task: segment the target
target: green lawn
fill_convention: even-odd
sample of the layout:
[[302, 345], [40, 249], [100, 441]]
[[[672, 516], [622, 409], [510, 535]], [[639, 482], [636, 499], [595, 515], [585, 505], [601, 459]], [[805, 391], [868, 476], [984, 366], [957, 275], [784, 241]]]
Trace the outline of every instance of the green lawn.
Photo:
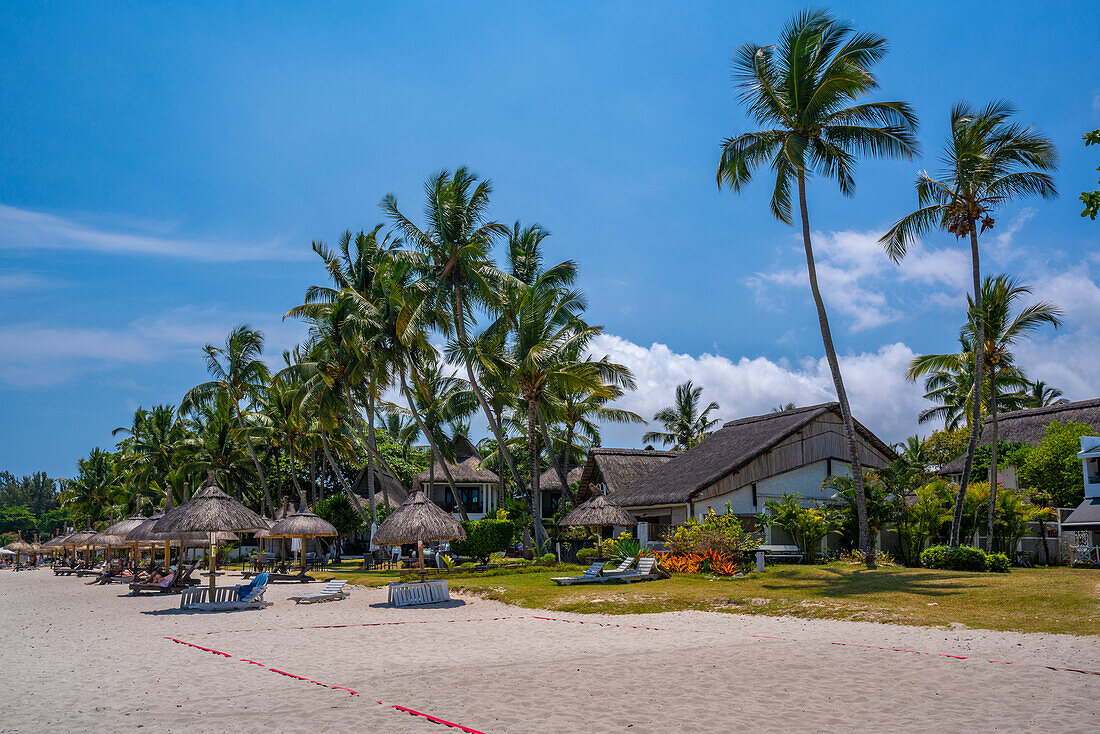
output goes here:
[[[1100, 571], [1068, 568], [1016, 569], [1006, 575], [885, 567], [870, 571], [854, 564], [834, 563], [816, 566], [777, 565], [765, 573], [734, 579], [679, 574], [670, 579], [636, 584], [559, 587], [550, 581], [550, 576], [568, 575], [569, 571], [525, 569], [526, 573], [503, 573], [450, 578], [450, 588], [525, 607], [585, 613], [626, 614], [698, 609], [709, 611], [869, 621], [932, 626], [960, 623], [970, 628], [1091, 635], [1100, 635]], [[355, 572], [351, 569], [330, 574], [364, 585], [379, 586], [397, 579], [398, 572]]]

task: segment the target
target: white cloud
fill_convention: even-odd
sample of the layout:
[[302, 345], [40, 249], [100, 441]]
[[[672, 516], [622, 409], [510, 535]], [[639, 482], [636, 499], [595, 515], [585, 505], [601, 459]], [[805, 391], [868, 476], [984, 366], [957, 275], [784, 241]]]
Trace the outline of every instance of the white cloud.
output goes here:
[[114, 254], [171, 257], [216, 262], [271, 260], [286, 261], [307, 259], [308, 252], [300, 248], [288, 248], [278, 242], [255, 244], [220, 241], [208, 241], [170, 236], [162, 232], [132, 232], [114, 231], [50, 214], [0, 204], [0, 248], [28, 250], [47, 249], [73, 250]]
[[[689, 380], [704, 388], [704, 399], [717, 401], [721, 407], [719, 415], [724, 420], [765, 413], [778, 405], [789, 402], [806, 405], [836, 400], [831, 375], [825, 358], [806, 358], [796, 366], [782, 360], [777, 362], [762, 356], [731, 359], [706, 353], [697, 356], [672, 351], [667, 345], [657, 343], [644, 347], [614, 335], [602, 335], [594, 341], [591, 351], [598, 356], [605, 354], [630, 368], [636, 377], [637, 390], [619, 399], [617, 406], [637, 413], [648, 420], [659, 410], [672, 402], [676, 385]], [[887, 442], [898, 441], [918, 430], [916, 416], [926, 406], [922, 388], [905, 382], [904, 371], [915, 353], [903, 343], [884, 345], [877, 351], [841, 357], [841, 367], [854, 415]], [[645, 427], [608, 426], [604, 428], [604, 445], [638, 445]]]
[[20, 290], [34, 290], [54, 287], [57, 283], [54, 279], [29, 271], [12, 270], [0, 272], [0, 292]]
[[206, 343], [221, 344], [230, 330], [240, 323], [249, 323], [263, 331], [266, 337], [265, 358], [272, 364], [276, 364], [283, 349], [293, 346], [304, 336], [305, 326], [296, 322], [283, 322], [267, 316], [256, 318], [256, 314], [229, 314], [215, 308], [205, 310], [185, 306], [153, 317], [137, 319], [120, 328], [70, 327], [31, 322], [0, 326], [0, 342], [5, 345], [6, 359], [0, 362], [0, 381], [21, 388], [43, 387], [68, 382], [88, 374], [132, 364], [151, 364], [168, 360], [192, 359], [201, 360], [200, 347]]
[[[820, 287], [828, 309], [845, 318], [850, 331], [863, 331], [901, 320], [912, 309], [904, 298], [898, 298], [897, 284], [911, 282], [935, 286], [944, 291], [934, 291], [935, 297], [919, 294], [920, 304], [936, 307], [948, 302], [953, 306], [964, 297], [969, 279], [969, 257], [963, 250], [956, 248], [935, 249], [918, 242], [912, 246], [900, 267], [894, 265], [886, 255], [879, 241], [882, 231], [814, 233], [816, 268]], [[807, 272], [804, 264], [796, 268], [782, 268], [754, 274], [744, 281], [754, 292], [758, 304], [773, 309], [783, 308], [785, 289], [807, 288]], [[796, 256], [801, 257], [801, 247]]]

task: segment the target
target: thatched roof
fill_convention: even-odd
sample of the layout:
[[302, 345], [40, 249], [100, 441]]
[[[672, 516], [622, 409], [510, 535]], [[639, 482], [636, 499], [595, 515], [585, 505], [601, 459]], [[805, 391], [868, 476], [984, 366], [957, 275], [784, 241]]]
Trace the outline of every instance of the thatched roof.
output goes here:
[[74, 532], [65, 538], [62, 544], [69, 547], [79, 547], [87, 544], [89, 539], [97, 535], [96, 531], [90, 528], [87, 528], [83, 530]]
[[68, 535], [58, 535], [43, 543], [42, 544], [43, 547], [58, 547], [62, 545], [64, 540]]
[[257, 514], [229, 496], [215, 485], [212, 471], [206, 487], [181, 506], [166, 514], [152, 526], [152, 533], [206, 532], [221, 531], [235, 532], [267, 529], [267, 523]]
[[449, 514], [430, 501], [421, 489], [413, 492], [405, 502], [384, 520], [372, 538], [372, 542], [378, 545], [400, 545], [421, 542], [446, 541], [466, 538], [466, 534], [461, 525]]
[[678, 456], [680, 452], [655, 450], [651, 448], [643, 449], [593, 448], [588, 450], [588, 456], [580, 477], [580, 489], [577, 498], [582, 500], [589, 496], [589, 485], [605, 484], [611, 497], [626, 490], [642, 477]]
[[[559, 491], [563, 490], [558, 473], [552, 466], [539, 476], [539, 490]], [[579, 465], [575, 465], [566, 473], [566, 480], [571, 484], [579, 482], [583, 471], [583, 466]]]
[[[733, 420], [692, 448], [622, 489], [616, 488], [608, 494], [623, 507], [687, 503], [695, 493], [741, 469], [811, 423], [829, 413], [840, 415], [839, 402], [822, 404]], [[895, 458], [894, 451], [856, 420], [857, 435], [884, 457]]]
[[21, 538], [10, 543], [5, 546], [6, 549], [20, 554], [34, 553], [38, 552], [33, 544], [23, 540]]
[[597, 494], [593, 498], [578, 506], [558, 523], [562, 526], [624, 526], [631, 527], [638, 524], [637, 519], [630, 513], [610, 500], [602, 494]]
[[266, 531], [266, 537], [311, 537], [334, 536], [339, 535], [335, 527], [305, 507], [302, 507], [296, 512], [274, 523], [270, 529]]
[[[408, 492], [398, 478], [374, 465], [373, 472], [375, 479], [375, 506], [388, 502], [392, 507], [399, 507], [408, 497]], [[352, 485], [353, 492], [363, 500], [364, 504], [368, 504], [369, 496], [367, 467], [363, 466]]]
[[[455, 464], [447, 463], [455, 483], [484, 483], [493, 484], [499, 482], [499, 476], [494, 472], [479, 467], [480, 458], [472, 456]], [[447, 484], [447, 479], [440, 462], [434, 462], [435, 482], [438, 486]], [[425, 470], [415, 477], [422, 484], [428, 484], [430, 477], [429, 471]]]
[[127, 541], [124, 536], [116, 535], [109, 535], [104, 532], [100, 532], [87, 541], [87, 545], [94, 547], [115, 548], [125, 547], [132, 545], [132, 541]]
[[101, 532], [102, 535], [121, 536], [125, 536], [132, 530], [148, 519], [148, 518], [140, 514], [134, 514], [127, 518], [113, 524]]
[[[1053, 406], [1015, 411], [1003, 413], [998, 416], [998, 438], [1008, 443], [1020, 442], [1035, 446], [1042, 441], [1047, 426], [1055, 421], [1084, 423], [1094, 427], [1100, 434], [1100, 398]], [[965, 456], [959, 456], [941, 467], [939, 473], [945, 475], [962, 474]], [[979, 442], [979, 446], [992, 444], [992, 420], [987, 415]]]

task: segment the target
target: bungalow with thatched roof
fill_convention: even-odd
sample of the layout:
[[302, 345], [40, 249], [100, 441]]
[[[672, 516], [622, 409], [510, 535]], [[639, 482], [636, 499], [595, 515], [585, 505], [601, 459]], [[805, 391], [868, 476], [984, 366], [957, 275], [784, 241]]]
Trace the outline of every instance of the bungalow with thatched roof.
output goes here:
[[[542, 511], [540, 515], [544, 518], [553, 518], [558, 509], [565, 494], [556, 468], [550, 467], [539, 476], [539, 489]], [[566, 474], [566, 480], [571, 485], [577, 484], [580, 480], [583, 469], [582, 465], [574, 464]]]
[[[482, 456], [472, 442], [464, 435], [456, 434], [451, 441], [451, 448], [456, 461], [446, 463], [470, 521], [481, 519], [496, 511], [499, 504], [496, 488], [500, 480], [497, 474], [480, 466]], [[442, 466], [436, 461], [433, 466], [417, 475], [416, 480], [431, 501], [451, 513], [458, 513], [458, 505], [451, 491]]]
[[[765, 502], [791, 492], [809, 500], [826, 501], [832, 496], [820, 486], [827, 476], [848, 470], [847, 443], [838, 402], [834, 402], [744, 418], [725, 423], [723, 427], [683, 454], [658, 452], [672, 455], [653, 462], [653, 468], [623, 484], [605, 488], [609, 497], [639, 518], [639, 540], [657, 540], [672, 526], [683, 523], [689, 516], [702, 517], [710, 506], [719, 511], [729, 502], [733, 511], [748, 518], [765, 510]], [[866, 468], [882, 468], [897, 457], [891, 448], [857, 421], [857, 442], [861, 460]], [[778, 529], [769, 529], [766, 542], [790, 543]], [[582, 499], [589, 495], [586, 478], [594, 463], [591, 456], [582, 480]]]
[[[384, 503], [396, 508], [403, 504], [408, 496], [408, 492], [399, 479], [375, 464], [373, 471], [375, 478], [375, 504]], [[361, 499], [365, 507], [369, 499], [367, 466], [363, 466], [352, 485], [353, 492]]]
[[[998, 440], [1010, 443], [1018, 442], [1036, 446], [1044, 437], [1047, 426], [1054, 421], [1083, 423], [1094, 427], [1100, 433], [1100, 398], [1040, 408], [1028, 409], [1003, 413], [998, 416]], [[965, 456], [959, 456], [941, 467], [938, 473], [949, 477], [956, 482], [961, 480]], [[1003, 466], [998, 469], [998, 481], [1002, 486], [1019, 489], [1015, 466]], [[992, 421], [987, 415], [978, 446], [988, 446], [992, 444]]]

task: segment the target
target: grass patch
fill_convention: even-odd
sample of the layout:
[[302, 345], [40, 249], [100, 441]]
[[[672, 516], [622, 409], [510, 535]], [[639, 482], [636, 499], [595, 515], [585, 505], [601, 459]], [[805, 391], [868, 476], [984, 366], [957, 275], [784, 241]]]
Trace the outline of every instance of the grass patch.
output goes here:
[[[868, 570], [857, 564], [835, 563], [814, 566], [776, 565], [766, 572], [738, 579], [676, 574], [671, 579], [625, 585], [557, 586], [549, 578], [572, 573], [569, 568], [525, 567], [520, 573], [510, 569], [448, 576], [451, 589], [523, 607], [583, 613], [623, 614], [694, 610], [812, 618], [869, 621], [926, 626], [960, 625], [995, 630], [1100, 635], [1100, 572], [1088, 569], [1056, 568], [1014, 569], [1008, 574], [976, 573], [891, 567]], [[382, 586], [398, 579], [400, 571], [356, 571], [350, 568], [330, 574], [364, 586]]]

